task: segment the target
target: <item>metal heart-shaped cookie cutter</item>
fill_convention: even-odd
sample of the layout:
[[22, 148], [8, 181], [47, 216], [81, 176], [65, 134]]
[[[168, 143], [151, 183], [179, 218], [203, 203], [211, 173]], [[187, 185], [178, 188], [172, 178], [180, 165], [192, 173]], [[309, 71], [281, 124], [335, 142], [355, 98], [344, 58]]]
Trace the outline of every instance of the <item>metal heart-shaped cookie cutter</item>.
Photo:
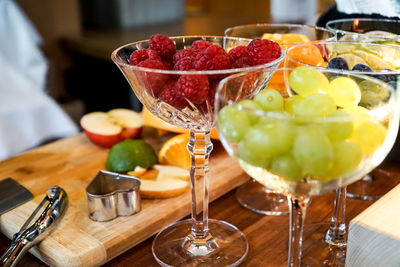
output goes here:
[[127, 216], [135, 214], [141, 210], [141, 199], [139, 190], [140, 188], [140, 180], [135, 177], [101, 170], [90, 183], [86, 189], [88, 199], [89, 217], [95, 221], [108, 221], [120, 216]]

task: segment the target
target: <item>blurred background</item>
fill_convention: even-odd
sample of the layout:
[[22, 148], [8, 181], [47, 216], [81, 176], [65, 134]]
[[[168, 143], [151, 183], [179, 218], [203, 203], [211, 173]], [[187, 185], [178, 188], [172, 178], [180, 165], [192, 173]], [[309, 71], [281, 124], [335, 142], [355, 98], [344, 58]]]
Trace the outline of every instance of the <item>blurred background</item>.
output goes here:
[[245, 1], [233, 0], [103, 0], [41, 0], [40, 4], [31, 0], [15, 0], [43, 38], [42, 50], [48, 61], [47, 86], [46, 90], [77, 124], [84, 113], [95, 111], [105, 111], [118, 107], [140, 109], [140, 105], [120, 72], [110, 59], [111, 52], [116, 48], [127, 43], [149, 38], [151, 34], [161, 33], [169, 36], [202, 34], [207, 35], [222, 35], [227, 27], [250, 23], [282, 22], [313, 24], [319, 14], [335, 3], [331, 0], [249, 0]]

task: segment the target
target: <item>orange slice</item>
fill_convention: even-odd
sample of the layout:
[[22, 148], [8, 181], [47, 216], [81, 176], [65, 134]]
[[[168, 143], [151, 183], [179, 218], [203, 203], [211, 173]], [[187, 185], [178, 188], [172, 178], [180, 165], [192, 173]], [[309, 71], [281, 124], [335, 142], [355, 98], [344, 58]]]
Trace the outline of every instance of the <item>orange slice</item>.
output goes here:
[[190, 137], [188, 133], [184, 133], [175, 136], [166, 141], [161, 148], [158, 155], [158, 159], [161, 164], [176, 166], [189, 170], [191, 165], [191, 160], [190, 155], [186, 147]]
[[288, 33], [264, 33], [262, 37], [262, 39], [270, 39], [268, 40], [274, 41], [281, 45], [282, 49], [286, 50], [286, 49], [290, 48], [291, 45], [305, 43], [312, 41], [304, 34]]
[[[185, 133], [189, 133], [189, 130], [186, 129], [181, 127], [175, 126], [166, 122], [152, 114], [147, 108], [143, 107], [142, 114], [145, 127], [146, 126], [157, 128], [159, 131], [160, 136], [161, 136], [167, 133], [165, 132]], [[214, 139], [219, 140], [219, 137], [216, 129], [212, 129], [210, 132], [210, 138]]]

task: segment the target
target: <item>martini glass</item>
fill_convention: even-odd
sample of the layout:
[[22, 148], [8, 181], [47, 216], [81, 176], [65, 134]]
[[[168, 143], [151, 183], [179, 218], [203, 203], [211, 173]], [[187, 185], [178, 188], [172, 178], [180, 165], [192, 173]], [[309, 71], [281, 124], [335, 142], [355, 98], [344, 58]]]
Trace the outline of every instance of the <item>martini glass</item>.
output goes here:
[[[244, 234], [234, 226], [224, 221], [208, 219], [209, 188], [210, 184], [208, 161], [213, 147], [209, 134], [214, 125], [214, 97], [217, 84], [222, 78], [235, 73], [257, 69], [267, 69], [276, 67], [284, 57], [283, 50], [280, 58], [267, 64], [245, 68], [208, 71], [179, 71], [152, 69], [129, 65], [129, 57], [133, 51], [149, 48], [149, 40], [129, 44], [119, 48], [112, 53], [112, 58], [127, 79], [138, 98], [153, 114], [167, 122], [190, 130], [190, 138], [187, 147], [191, 157], [190, 181], [191, 185], [191, 219], [176, 222], [168, 226], [159, 232], [153, 241], [152, 252], [157, 262], [164, 266], [236, 266], [247, 256], [248, 244]], [[198, 98], [190, 99], [180, 98], [168, 89], [169, 84], [182, 77], [189, 79], [208, 79], [209, 86], [207, 99], [199, 102]], [[218, 45], [228, 50], [240, 45], [247, 45], [251, 40], [247, 39], [210, 36], [182, 36], [180, 37], [171, 37], [175, 44], [177, 50], [191, 47], [192, 43], [197, 40], [205, 40]], [[259, 71], [252, 90], [259, 90], [264, 87], [271, 73]], [[253, 92], [243, 92], [249, 94]]]
[[[263, 37], [278, 42], [284, 51], [297, 44], [319, 41], [323, 40], [328, 41], [336, 41], [336, 35], [334, 31], [319, 27], [307, 25], [295, 24], [249, 24], [231, 27], [225, 30], [225, 36], [247, 38], [251, 39]], [[243, 206], [257, 213], [267, 215], [288, 215], [289, 208], [286, 196], [272, 192], [264, 186], [253, 179], [251, 179], [236, 189], [235, 196], [238, 202]], [[280, 90], [284, 94], [287, 92], [283, 81], [283, 71], [275, 71], [268, 85]], [[318, 57], [313, 57], [312, 53], [306, 57], [313, 60], [318, 60]], [[279, 66], [283, 67], [283, 62]], [[317, 62], [318, 61], [312, 61], [312, 63]]]
[[[285, 102], [283, 110], [281, 101], [277, 95], [280, 91], [260, 91], [249, 104], [248, 95], [244, 95], [234, 87], [247, 78], [247, 72], [229, 76], [220, 82], [217, 91], [215, 106], [218, 116], [217, 126], [222, 144], [227, 151], [251, 177], [272, 190], [288, 196], [290, 204], [290, 226], [288, 266], [293, 267], [301, 266], [302, 236], [304, 221], [307, 205], [311, 196], [328, 192], [347, 185], [361, 178], [382, 162], [391, 149], [397, 134], [399, 122], [399, 106], [397, 93], [390, 85], [372, 77], [333, 70], [318, 70], [312, 67], [305, 67], [307, 71], [311, 69], [312, 74], [306, 78], [304, 66], [293, 69], [284, 69], [286, 83], [300, 95], [288, 98]], [[357, 84], [367, 82], [388, 91], [389, 97], [378, 102], [374, 106], [362, 107], [352, 101], [352, 108], [367, 111], [363, 113], [350, 113], [351, 107], [338, 109], [331, 103], [340, 104], [339, 100], [328, 100], [330, 96], [317, 90], [333, 76], [351, 83], [353, 87], [343, 86], [343, 82], [334, 82], [335, 90], [346, 91], [353, 94]], [[376, 141], [376, 137], [373, 133], [381, 132], [380, 141]], [[240, 135], [230, 135], [234, 128]], [[325, 262], [326, 266], [333, 266], [332, 262]], [[263, 94], [272, 97], [267, 101]], [[369, 131], [362, 131], [365, 126]], [[339, 131], [345, 128], [350, 131]], [[314, 84], [312, 80], [320, 82]]]
[[[341, 57], [347, 59], [350, 69], [357, 63], [368, 64], [376, 71], [344, 71], [344, 73], [355, 74], [362, 74], [377, 78], [396, 89], [396, 81], [400, 74], [400, 64], [397, 62], [400, 57], [400, 47], [368, 43], [350, 42], [322, 42], [317, 44], [306, 44], [292, 47], [287, 52], [287, 58], [286, 65], [293, 67], [297, 66], [312, 65], [301, 60], [299, 56], [301, 52], [311, 48], [320, 50], [321, 54], [326, 62], [325, 66], [327, 66], [329, 61], [336, 57]], [[309, 244], [311, 248], [304, 260], [306, 262], [312, 262], [316, 259], [322, 262], [326, 257], [330, 257], [329, 252], [332, 247], [336, 247], [342, 258], [345, 259], [345, 251], [347, 244], [347, 225], [345, 220], [346, 202], [346, 196], [349, 196], [347, 185], [336, 189], [336, 198], [334, 204], [334, 211], [330, 222], [314, 223], [307, 227], [306, 231], [312, 233]], [[348, 186], [354, 192], [358, 192], [358, 194], [349, 195], [356, 198], [366, 200], [374, 200], [386, 193], [389, 185], [393, 187], [397, 184], [397, 181], [388, 177], [382, 179], [377, 179], [372, 183], [363, 179]], [[379, 87], [369, 87], [369, 82], [360, 83], [363, 94], [359, 104], [366, 107], [374, 106], [378, 102], [388, 97], [383, 91], [378, 91]], [[333, 79], [337, 76], [331, 75], [329, 79]], [[372, 190], [379, 191], [373, 195]], [[318, 69], [326, 69], [323, 66]], [[386, 69], [391, 67], [391, 71]]]

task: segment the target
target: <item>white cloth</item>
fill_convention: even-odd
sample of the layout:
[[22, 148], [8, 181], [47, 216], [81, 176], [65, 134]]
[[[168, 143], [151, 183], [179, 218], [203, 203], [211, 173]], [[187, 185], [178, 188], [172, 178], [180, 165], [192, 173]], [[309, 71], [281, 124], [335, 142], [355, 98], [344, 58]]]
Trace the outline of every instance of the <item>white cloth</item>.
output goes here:
[[389, 17], [399, 17], [400, 13], [400, 0], [336, 0], [337, 6], [338, 11], [348, 14], [374, 14], [372, 13], [378, 14]]
[[48, 139], [71, 136], [78, 133], [78, 128], [54, 100], [44, 93], [46, 79], [47, 63], [38, 46], [41, 40], [37, 32], [14, 2], [10, 0], [0, 0], [0, 161], [35, 146]]

